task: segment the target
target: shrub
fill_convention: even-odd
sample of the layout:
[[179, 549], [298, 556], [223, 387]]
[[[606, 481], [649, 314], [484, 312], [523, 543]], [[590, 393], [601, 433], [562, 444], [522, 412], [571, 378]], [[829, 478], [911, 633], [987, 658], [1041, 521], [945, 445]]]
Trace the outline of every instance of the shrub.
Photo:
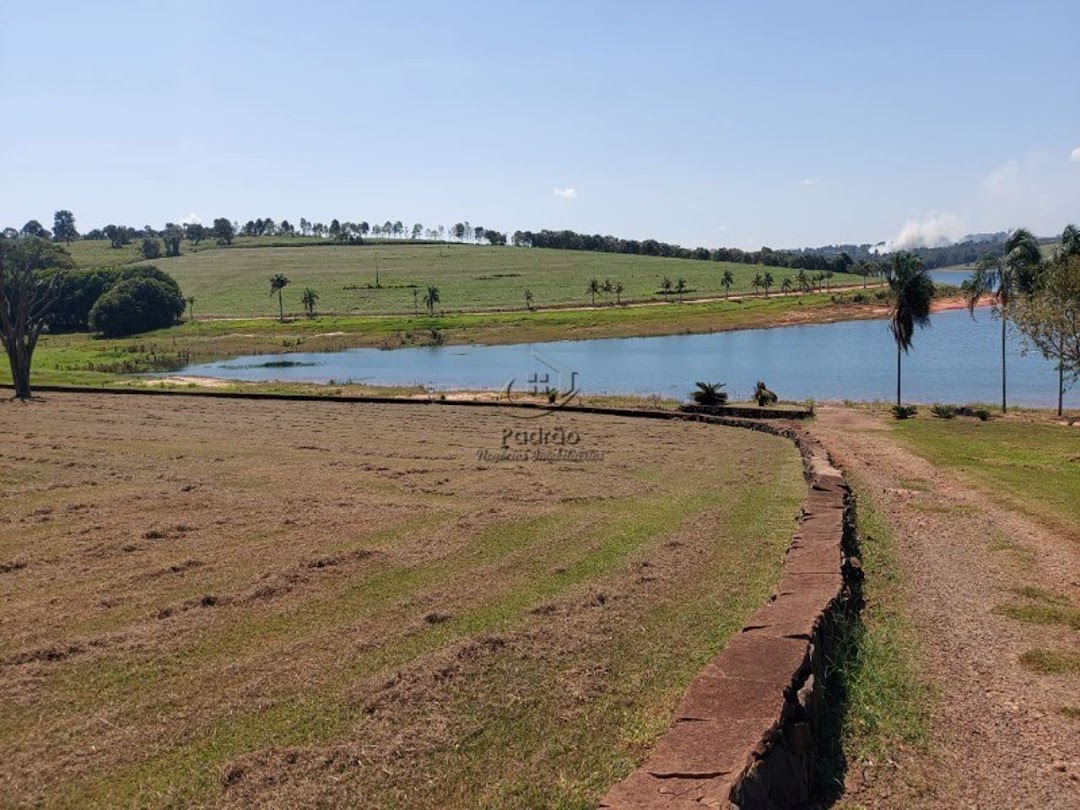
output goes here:
[[772, 391], [768, 389], [764, 381], [758, 381], [754, 393], [754, 398], [758, 405], [763, 407], [768, 405], [775, 404], [778, 400], [777, 395]]
[[986, 408], [979, 406], [966, 405], [956, 408], [956, 415], [976, 418], [982, 421], [988, 421], [991, 417], [991, 411]]
[[89, 326], [106, 337], [120, 337], [169, 326], [177, 322], [185, 309], [185, 303], [174, 281], [171, 286], [155, 278], [136, 277], [120, 281], [99, 298], [89, 313]]
[[895, 405], [890, 409], [895, 419], [906, 419], [914, 417], [917, 412], [917, 407], [913, 405]]
[[696, 383], [697, 388], [691, 393], [691, 398], [696, 404], [707, 407], [715, 407], [725, 405], [728, 399], [728, 393], [720, 390], [725, 386], [725, 383], [709, 383], [700, 381]]
[[99, 297], [118, 280], [118, 271], [114, 268], [98, 268], [96, 269], [74, 270], [63, 273], [58, 283], [58, 296], [49, 319], [50, 328], [64, 330], [87, 329], [90, 310]]
[[173, 278], [153, 265], [123, 267], [108, 267], [67, 271], [61, 275], [58, 298], [50, 318], [50, 328], [76, 330], [89, 328], [90, 311], [99, 298], [118, 283], [127, 279], [146, 278], [157, 280], [174, 292], [176, 296], [182, 297], [179, 286]]
[[935, 404], [931, 409], [934, 416], [943, 419], [952, 419], [956, 414], [956, 409], [954, 406], [943, 404]]

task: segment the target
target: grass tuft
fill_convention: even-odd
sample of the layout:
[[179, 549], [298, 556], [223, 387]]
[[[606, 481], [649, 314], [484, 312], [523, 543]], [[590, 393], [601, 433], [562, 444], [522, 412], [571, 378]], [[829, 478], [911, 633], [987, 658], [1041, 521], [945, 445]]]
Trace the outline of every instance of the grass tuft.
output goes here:
[[1064, 625], [1080, 631], [1080, 609], [1064, 604], [1029, 603], [1025, 604], [1012, 603], [995, 606], [993, 613], [1021, 622], [1039, 625]]
[[1067, 651], [1044, 649], [1033, 649], [1021, 654], [1020, 663], [1027, 668], [1043, 674], [1071, 674], [1080, 673], [1080, 653]]

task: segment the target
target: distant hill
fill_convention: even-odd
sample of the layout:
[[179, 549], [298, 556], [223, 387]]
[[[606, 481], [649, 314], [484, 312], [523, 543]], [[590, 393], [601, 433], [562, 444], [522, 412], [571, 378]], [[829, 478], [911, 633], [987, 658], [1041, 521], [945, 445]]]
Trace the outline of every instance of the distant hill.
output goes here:
[[[780, 295], [786, 277], [796, 286], [798, 270], [757, 264], [555, 249], [446, 243], [426, 244], [405, 239], [359, 245], [274, 237], [239, 238], [231, 247], [219, 247], [208, 241], [195, 248], [184, 241], [180, 257], [161, 257], [150, 262], [176, 278], [185, 295], [196, 298], [194, 310], [200, 316], [270, 316], [276, 314], [276, 299], [270, 298], [270, 277], [281, 273], [291, 281], [284, 291], [286, 311], [301, 312], [300, 300], [306, 286], [318, 293], [318, 312], [356, 315], [409, 314], [422, 309], [429, 285], [439, 288], [439, 310], [447, 312], [525, 310], [527, 304], [539, 308], [597, 305], [611, 305], [621, 302], [677, 301], [681, 298], [721, 297], [729, 292], [722, 284], [725, 271], [732, 272], [731, 294], [753, 292], [755, 277], [772, 276], [771, 294]], [[80, 266], [118, 265], [141, 261], [138, 250], [128, 246], [114, 250], [102, 241], [80, 240], [69, 247]], [[863, 285], [862, 276], [834, 272], [821, 286]], [[598, 281], [596, 294], [588, 292], [592, 279]]]

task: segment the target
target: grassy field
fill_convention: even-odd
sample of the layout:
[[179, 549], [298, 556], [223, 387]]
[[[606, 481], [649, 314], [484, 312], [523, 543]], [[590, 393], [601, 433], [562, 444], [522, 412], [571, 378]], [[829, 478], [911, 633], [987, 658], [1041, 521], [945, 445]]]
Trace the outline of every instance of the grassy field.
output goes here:
[[[278, 298], [269, 296], [269, 279], [282, 273], [292, 281], [283, 293], [287, 313], [303, 313], [301, 297], [306, 286], [319, 293], [319, 311], [338, 314], [410, 314], [423, 309], [423, 298], [430, 284], [439, 288], [441, 301], [436, 310], [447, 313], [526, 309], [525, 289], [532, 291], [534, 308], [592, 305], [586, 289], [591, 278], [623, 283], [622, 302], [678, 300], [678, 295], [662, 296], [660, 286], [665, 275], [674, 283], [681, 277], [687, 281], [686, 297], [724, 296], [721, 280], [726, 269], [736, 277], [732, 292], [751, 292], [753, 276], [769, 270], [776, 281], [772, 291], [778, 295], [785, 275], [795, 280], [795, 271], [749, 265], [560, 250], [442, 244], [311, 245], [310, 240], [296, 240], [298, 246], [288, 248], [289, 240], [268, 240], [271, 247], [252, 247], [261, 240], [239, 240], [236, 247], [218, 250], [206, 242], [195, 252], [185, 242], [182, 256], [152, 262], [175, 277], [186, 295], [196, 297], [196, 316], [275, 316]], [[113, 252], [106, 243], [76, 242], [70, 247], [77, 262], [84, 266], [138, 258], [131, 248]], [[862, 284], [862, 277], [837, 273], [830, 284]], [[613, 294], [597, 296], [597, 304], [613, 305], [617, 299]], [[380, 288], [375, 288], [377, 262]]]
[[896, 422], [893, 427], [897, 437], [935, 465], [961, 471], [991, 498], [1015, 510], [1035, 517], [1066, 537], [1080, 541], [1080, 428], [1015, 417], [981, 422], [964, 419], [945, 420], [926, 418]]
[[[609, 785], [629, 772], [668, 723], [687, 682], [765, 598], [776, 580], [804, 490], [799, 457], [789, 442], [762, 434], [690, 423], [645, 423], [582, 415], [522, 421], [498, 410], [263, 403], [54, 394], [31, 404], [0, 402], [2, 516], [0, 538], [0, 791], [5, 805], [56, 807], [293, 806], [591, 808]], [[499, 448], [506, 431], [540, 425], [577, 431], [581, 449], [602, 453], [602, 460], [571, 462], [482, 461], [476, 451]]]

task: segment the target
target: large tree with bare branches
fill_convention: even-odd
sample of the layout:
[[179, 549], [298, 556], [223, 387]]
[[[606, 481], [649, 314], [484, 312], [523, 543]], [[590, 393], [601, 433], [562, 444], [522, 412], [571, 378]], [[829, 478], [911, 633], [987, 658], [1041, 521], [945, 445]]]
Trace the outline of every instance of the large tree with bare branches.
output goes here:
[[47, 326], [49, 314], [60, 293], [60, 270], [73, 266], [70, 256], [61, 248], [40, 237], [23, 237], [15, 239], [0, 238], [0, 340], [8, 356], [16, 397], [26, 399], [31, 396], [30, 377], [32, 355], [41, 334]]

